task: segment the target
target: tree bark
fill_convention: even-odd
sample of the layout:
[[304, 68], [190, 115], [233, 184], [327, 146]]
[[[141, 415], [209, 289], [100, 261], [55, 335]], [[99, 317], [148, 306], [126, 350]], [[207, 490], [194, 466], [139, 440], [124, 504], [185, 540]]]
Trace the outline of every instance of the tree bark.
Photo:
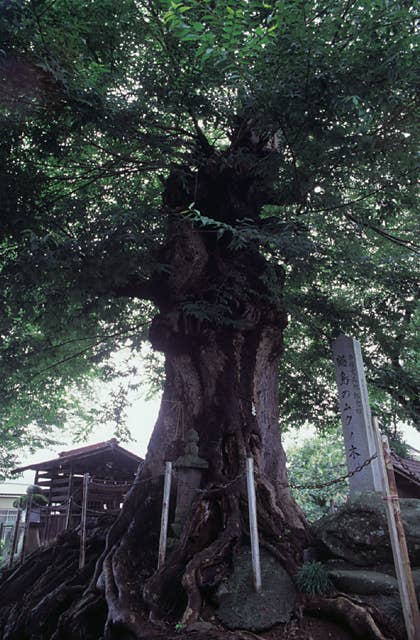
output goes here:
[[[210, 464], [204, 475], [202, 491], [198, 493], [191, 511], [191, 516], [164, 567], [157, 572], [149, 565], [151, 575], [145, 583], [141, 606], [126, 593], [127, 573], [133, 548], [143, 540], [150, 523], [136, 515], [122, 538], [108, 548], [104, 569], [110, 628], [123, 619], [128, 626], [134, 611], [140, 617], [145, 604], [155, 619], [162, 617], [182, 618], [184, 623], [196, 620], [200, 614], [204, 594], [215, 587], [231, 568], [234, 550], [247, 541], [245, 462], [250, 455], [254, 458], [257, 492], [257, 505], [261, 543], [279, 558], [292, 574], [300, 563], [302, 550], [309, 540], [303, 513], [290, 496], [278, 422], [278, 366], [283, 347], [283, 332], [287, 321], [281, 295], [284, 277], [281, 269], [272, 270], [257, 245], [234, 247], [228, 233], [222, 236], [213, 228], [209, 231], [195, 224], [184, 214], [194, 195], [189, 190], [194, 187], [200, 213], [230, 224], [234, 216], [258, 216], [255, 204], [245, 201], [241, 210], [241, 191], [235, 184], [224, 192], [222, 214], [213, 211], [207, 195], [221, 186], [212, 184], [208, 174], [195, 178], [190, 173], [169, 177], [163, 203], [168, 217], [168, 239], [160, 259], [166, 266], [165, 274], [155, 285], [154, 299], [160, 311], [152, 323], [150, 337], [153, 347], [165, 354], [166, 379], [160, 412], [149, 446], [138, 487], [139, 504], [150, 499], [146, 481], [161, 483], [165, 461], [174, 461], [183, 454], [186, 435], [191, 428], [199, 433], [199, 455]], [[121, 592], [126, 606], [121, 619]]]
[[[165, 267], [149, 286], [159, 311], [152, 324], [150, 335], [152, 346], [165, 354], [166, 379], [160, 412], [143, 465], [117, 519], [108, 532], [106, 542], [93, 570], [92, 562], [76, 585], [70, 580], [57, 587], [52, 600], [44, 589], [42, 600], [48, 621], [56, 614], [55, 631], [49, 636], [55, 640], [67, 640], [69, 627], [73, 638], [88, 638], [89, 619], [105, 600], [107, 608], [104, 638], [141, 638], [146, 617], [192, 622], [198, 618], [206, 598], [233, 566], [235, 550], [248, 542], [245, 460], [250, 456], [254, 458], [260, 542], [277, 557], [291, 574], [296, 570], [309, 537], [304, 517], [290, 495], [278, 423], [278, 366], [283, 347], [283, 333], [287, 320], [281, 294], [284, 278], [283, 270], [271, 267], [256, 243], [236, 246], [228, 226], [221, 235], [213, 226], [209, 229], [191, 221], [184, 213], [193, 201], [201, 214], [216, 219], [223, 224], [234, 225], [243, 218], [258, 220], [261, 205], [260, 186], [249, 178], [249, 164], [242, 172], [212, 158], [196, 173], [178, 170], [169, 176], [163, 198], [163, 213], [168, 219], [168, 235], [159, 260]], [[185, 526], [169, 553], [165, 565], [156, 572], [164, 463], [183, 455], [186, 433], [193, 428], [199, 433], [199, 454], [209, 465]], [[16, 640], [28, 624], [27, 616], [8, 633], [9, 618], [3, 611], [0, 621], [5, 640]], [[65, 600], [67, 610], [58, 612], [53, 604]], [[25, 606], [37, 606], [31, 597]]]

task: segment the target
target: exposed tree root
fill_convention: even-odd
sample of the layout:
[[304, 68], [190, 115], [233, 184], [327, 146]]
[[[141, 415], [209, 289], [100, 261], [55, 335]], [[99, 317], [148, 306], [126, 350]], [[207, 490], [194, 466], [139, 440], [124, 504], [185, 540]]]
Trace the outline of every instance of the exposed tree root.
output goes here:
[[[166, 640], [183, 638], [183, 633], [172, 633], [174, 622], [181, 620], [184, 626], [198, 620], [207, 601], [222, 579], [232, 571], [236, 551], [243, 543], [248, 527], [247, 505], [242, 486], [238, 482], [219, 492], [210, 490], [198, 495], [178, 543], [169, 551], [165, 565], [156, 572], [157, 550], [157, 535], [146, 540], [146, 526], [156, 528], [155, 521], [159, 514], [149, 510], [149, 504], [160, 502], [155, 491], [151, 500], [151, 488], [146, 492], [142, 483], [134, 487], [128, 501], [130, 518], [125, 511], [106, 535], [93, 531], [88, 540], [87, 566], [81, 571], [77, 570], [79, 537], [72, 531], [60, 537], [60, 543], [37, 551], [10, 574], [0, 588], [0, 634], [3, 640], [31, 640], [36, 637], [51, 640], [97, 640], [101, 634], [104, 640]], [[299, 553], [308, 538], [304, 528], [288, 526], [281, 508], [276, 505], [275, 494], [267, 480], [258, 478], [258, 513], [262, 545], [291, 572], [297, 565]], [[380, 629], [376, 612], [343, 595], [332, 598], [310, 598], [303, 604], [307, 612], [338, 619], [362, 639], [387, 640]], [[259, 640], [258, 635], [240, 630], [232, 632], [216, 628], [210, 631], [201, 630], [185, 637], [196, 640]], [[171, 627], [164, 625], [164, 630], [148, 621], [149, 610], [155, 619], [170, 620]], [[291, 537], [299, 542], [292, 551]]]
[[[89, 604], [82, 595], [92, 574], [97, 556], [103, 549], [104, 535], [97, 529], [89, 538], [87, 549], [87, 563], [83, 570], [78, 570], [79, 539], [75, 532], [68, 532], [60, 536], [57, 543], [40, 549], [28, 556], [23, 564], [4, 576], [0, 589], [0, 637], [4, 640], [28, 640], [34, 638], [54, 638], [54, 640], [86, 640], [91, 637], [88, 633], [79, 633], [78, 629], [83, 629], [82, 616], [87, 614], [86, 605], [94, 603], [96, 615], [87, 617], [94, 620], [96, 625], [105, 619], [105, 606], [102, 598], [95, 594]], [[68, 623], [60, 623], [65, 617]], [[89, 619], [87, 626], [93, 626]], [[71, 625], [74, 632], [68, 632]], [[73, 613], [80, 615], [77, 620]]]
[[202, 602], [202, 588], [216, 587], [223, 577], [224, 573], [218, 569], [224, 565], [225, 569], [232, 556], [233, 549], [240, 541], [241, 533], [238, 501], [231, 496], [229, 501], [230, 505], [230, 514], [225, 528], [218, 538], [211, 544], [193, 557], [188, 564], [182, 579], [182, 584], [188, 596], [188, 602], [182, 620], [184, 624], [197, 620], [199, 616]]
[[[304, 547], [309, 545], [310, 540], [309, 531], [302, 513], [290, 504], [290, 496], [286, 501], [286, 494], [283, 495], [284, 505], [284, 511], [279, 505], [279, 500], [271, 483], [266, 478], [259, 476], [258, 481], [258, 521], [262, 532], [261, 539], [262, 544], [280, 561], [289, 574], [293, 575], [301, 564], [301, 555]], [[292, 514], [294, 518], [287, 517], [288, 512]]]
[[108, 612], [104, 635], [105, 639], [112, 638], [115, 628], [124, 629], [130, 632], [136, 639], [141, 633], [141, 629], [144, 622], [141, 616], [136, 611], [131, 610], [127, 607], [123, 596], [118, 590], [115, 578], [115, 570], [114, 557], [113, 553], [109, 553], [106, 557], [103, 563], [103, 572], [106, 602], [108, 607]]
[[[248, 533], [247, 506], [239, 487], [232, 487], [224, 495], [206, 494], [197, 500], [192, 510], [193, 516], [185, 528], [179, 543], [169, 556], [165, 565], [147, 581], [143, 593], [144, 598], [155, 620], [165, 614], [165, 605], [167, 594], [177, 589], [177, 585], [185, 595], [182, 611], [176, 612], [185, 625], [198, 620], [203, 602], [203, 596], [210, 590], [214, 590], [225, 576], [229, 574], [233, 565], [234, 553]], [[297, 558], [308, 538], [304, 527], [297, 532], [289, 530], [292, 534], [296, 533], [294, 551], [284, 532], [286, 525], [281, 509], [277, 509], [274, 517], [270, 519], [267, 511], [262, 518], [260, 531], [262, 543], [292, 574], [297, 568]], [[274, 504], [274, 492], [266, 490], [268, 506]], [[225, 519], [224, 523], [219, 522], [221, 513]], [[281, 535], [285, 542], [276, 542]], [[270, 485], [266, 481], [265, 488]]]
[[[116, 544], [118, 544], [132, 521], [133, 515], [139, 508], [143, 497], [146, 492], [141, 490], [143, 487], [145, 490], [146, 480], [143, 467], [139, 466], [133, 485], [125, 498], [125, 502], [124, 507], [110, 527], [107, 532], [105, 546], [101, 555], [98, 557], [93, 575], [88, 587], [89, 590], [95, 590], [97, 586], [97, 582], [101, 574], [104, 560]], [[148, 492], [150, 494], [150, 486]], [[152, 481], [149, 479], [151, 485]]]
[[312, 597], [307, 599], [305, 603], [305, 611], [318, 615], [327, 614], [329, 618], [336, 618], [340, 621], [345, 623], [355, 634], [364, 640], [387, 640], [379, 628], [374, 618], [375, 613], [371, 607], [368, 608], [356, 602], [346, 595], [340, 594], [334, 597], [325, 598], [319, 597]]
[[246, 631], [239, 631], [234, 634], [236, 640], [264, 640], [262, 637], [252, 632]]
[[[89, 628], [93, 626], [97, 629], [105, 618], [106, 607], [102, 597], [94, 594], [89, 594], [73, 602], [59, 617], [56, 623], [56, 629], [52, 634], [50, 640], [83, 640], [94, 637], [95, 630]], [[96, 624], [92, 625], [92, 621], [96, 621]]]
[[[230, 571], [236, 547], [241, 544], [245, 522], [240, 508], [241, 500], [238, 492], [232, 491], [229, 495], [211, 499], [204, 494], [197, 499], [192, 518], [185, 528], [178, 545], [168, 557], [166, 565], [148, 579], [141, 579], [134, 585], [131, 580], [137, 569], [126, 565], [132, 539], [127, 535], [109, 550], [102, 563], [101, 591], [86, 588], [93, 575], [96, 560], [104, 548], [104, 536], [95, 542], [95, 537], [89, 539], [88, 564], [82, 572], [77, 569], [78, 550], [77, 535], [68, 533], [60, 544], [39, 551], [13, 572], [1, 586], [0, 633], [2, 640], [32, 640], [37, 637], [50, 640], [96, 640], [103, 634], [104, 640], [215, 640], [261, 640], [261, 636], [242, 630], [231, 632], [215, 627], [211, 631], [201, 630], [190, 634], [174, 632], [174, 620], [179, 620], [183, 611], [183, 624], [197, 620], [206, 597]], [[305, 600], [304, 607], [307, 612], [323, 617], [336, 618], [362, 639], [386, 640], [386, 636], [380, 631], [377, 612], [340, 593], [334, 598], [313, 598]], [[170, 603], [174, 601], [174, 590], [182, 594], [177, 607], [173, 612], [171, 625], [156, 626], [148, 623], [148, 606], [155, 612], [156, 617], [171, 617]], [[271, 542], [264, 545], [275, 555], [277, 547]], [[221, 528], [219, 520], [221, 511], [226, 518]], [[267, 531], [267, 537], [272, 540], [272, 529]], [[143, 584], [145, 595], [142, 599]]]
[[223, 500], [227, 505], [225, 509], [227, 519], [225, 526], [220, 534], [220, 519], [222, 511], [219, 499], [199, 498], [194, 506], [191, 520], [184, 529], [179, 542], [168, 557], [166, 564], [147, 581], [143, 593], [146, 602], [156, 619], [163, 614], [168, 594], [178, 588], [184, 595], [181, 601], [182, 611], [178, 610], [178, 615], [183, 613], [183, 622], [191, 622], [197, 619], [201, 608], [203, 590], [216, 587], [230, 566], [230, 560], [235, 546], [240, 539], [241, 533], [237, 499], [232, 495]]

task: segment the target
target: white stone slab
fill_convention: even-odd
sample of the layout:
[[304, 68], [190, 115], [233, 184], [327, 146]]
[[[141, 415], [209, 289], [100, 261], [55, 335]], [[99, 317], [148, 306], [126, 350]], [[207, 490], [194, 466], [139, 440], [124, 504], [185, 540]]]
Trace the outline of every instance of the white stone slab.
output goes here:
[[[353, 471], [376, 452], [376, 447], [373, 429], [360, 343], [353, 338], [341, 334], [332, 344], [340, 410], [342, 421], [348, 471]], [[381, 484], [377, 460], [374, 461], [349, 479], [351, 493], [363, 491], [381, 491]]]

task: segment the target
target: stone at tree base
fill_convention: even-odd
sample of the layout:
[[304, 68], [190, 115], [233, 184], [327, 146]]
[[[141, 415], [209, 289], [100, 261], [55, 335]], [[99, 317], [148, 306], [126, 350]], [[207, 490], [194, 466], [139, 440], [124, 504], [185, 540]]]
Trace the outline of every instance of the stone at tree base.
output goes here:
[[250, 549], [244, 549], [235, 557], [234, 570], [232, 574], [219, 588], [217, 594], [219, 605], [216, 614], [223, 625], [230, 629], [241, 629], [258, 632], [289, 621], [295, 604], [296, 592], [293, 582], [280, 563], [261, 548], [261, 559], [262, 593], [256, 593], [253, 586], [251, 553]]
[[[392, 553], [384, 506], [381, 496], [373, 493], [363, 493], [352, 498], [336, 512], [320, 519], [313, 525], [312, 530], [315, 537], [333, 557], [341, 558], [357, 566], [370, 567], [383, 563], [392, 563]], [[420, 566], [420, 499], [400, 499], [400, 503], [410, 560], [413, 566]]]
[[363, 570], [352, 570], [334, 569], [329, 571], [329, 576], [337, 589], [346, 593], [351, 593], [363, 595], [382, 594], [386, 595], [398, 592], [398, 584], [396, 578], [386, 574], [375, 571]]
[[174, 465], [178, 472], [177, 487], [177, 499], [175, 513], [175, 521], [172, 523], [171, 528], [176, 537], [180, 536], [184, 524], [188, 517], [191, 505], [197, 494], [201, 482], [202, 472], [208, 468], [208, 462], [198, 456], [199, 450], [198, 446], [199, 440], [199, 435], [194, 429], [190, 429], [187, 434], [185, 450], [185, 454], [177, 459]]

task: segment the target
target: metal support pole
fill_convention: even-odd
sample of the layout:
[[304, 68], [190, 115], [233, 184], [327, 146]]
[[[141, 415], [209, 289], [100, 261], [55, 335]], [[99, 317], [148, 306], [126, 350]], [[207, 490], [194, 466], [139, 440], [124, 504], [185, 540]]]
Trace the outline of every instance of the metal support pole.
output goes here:
[[262, 587], [260, 562], [259, 543], [257, 520], [256, 499], [254, 479], [253, 458], [247, 458], [246, 463], [247, 485], [250, 531], [252, 558], [253, 572], [254, 588], [257, 593], [261, 592]]
[[165, 468], [164, 489], [163, 498], [161, 520], [161, 524], [159, 544], [158, 565], [158, 569], [165, 563], [167, 540], [168, 517], [169, 509], [172, 467], [172, 462], [165, 462]]
[[12, 567], [18, 541], [18, 537], [20, 525], [22, 509], [22, 501], [20, 498], [16, 518], [15, 525], [14, 529], [12, 543], [9, 560], [8, 567], [10, 568]]
[[26, 549], [25, 548], [27, 543], [29, 532], [31, 512], [32, 508], [33, 498], [33, 494], [31, 491], [28, 495], [25, 516], [25, 524], [21, 556], [21, 562], [24, 561]]
[[85, 566], [86, 554], [86, 532], [87, 510], [88, 489], [89, 479], [89, 474], [85, 473], [83, 476], [83, 485], [82, 508], [81, 512], [80, 533], [80, 541], [79, 564], [79, 569], [81, 569]]
[[383, 494], [394, 561], [403, 613], [408, 640], [420, 640], [420, 618], [415, 589], [411, 569], [397, 490], [388, 439], [385, 435], [381, 437], [375, 416], [373, 422], [377, 443], [378, 464], [382, 482]]

